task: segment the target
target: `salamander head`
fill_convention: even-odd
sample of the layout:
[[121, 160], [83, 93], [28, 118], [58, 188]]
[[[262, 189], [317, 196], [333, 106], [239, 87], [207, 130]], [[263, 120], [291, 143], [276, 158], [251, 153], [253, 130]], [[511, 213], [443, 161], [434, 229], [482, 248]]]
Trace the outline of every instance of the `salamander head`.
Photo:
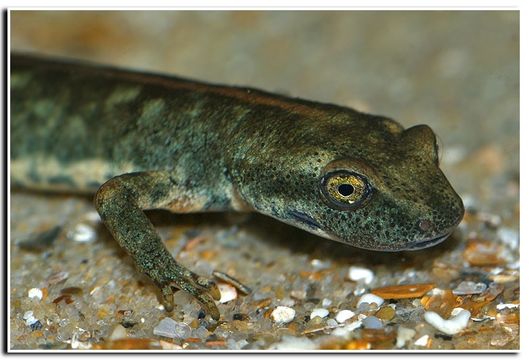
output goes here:
[[242, 174], [246, 179], [239, 182], [240, 192], [244, 199], [258, 211], [313, 233], [354, 246], [371, 250], [394, 251], [423, 249], [440, 243], [448, 237], [462, 219], [464, 211], [462, 200], [455, 192], [438, 166], [436, 137], [427, 125], [418, 125], [405, 130], [397, 123], [389, 119], [356, 113], [355, 121], [344, 117], [323, 123], [301, 123], [294, 133], [269, 135], [284, 137], [282, 144], [263, 149], [257, 160], [247, 164]]

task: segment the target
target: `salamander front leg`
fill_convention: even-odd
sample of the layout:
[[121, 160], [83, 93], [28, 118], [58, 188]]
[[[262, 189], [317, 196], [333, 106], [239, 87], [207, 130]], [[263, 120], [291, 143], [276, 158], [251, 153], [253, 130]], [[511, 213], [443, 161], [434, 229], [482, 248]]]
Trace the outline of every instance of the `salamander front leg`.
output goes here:
[[178, 209], [179, 201], [182, 205], [182, 212], [186, 211], [190, 206], [190, 199], [178, 194], [185, 192], [167, 172], [142, 172], [121, 175], [111, 179], [101, 186], [95, 195], [95, 206], [103, 222], [117, 241], [131, 256], [140, 270], [149, 276], [162, 291], [164, 305], [167, 311], [173, 311], [173, 294], [175, 289], [180, 289], [186, 291], [195, 297], [201, 304], [205, 311], [211, 315], [213, 319], [218, 320], [220, 315], [214, 301], [220, 298], [219, 290], [213, 281], [197, 275], [177, 263], [165, 247], [152, 224], [144, 213], [144, 209], [165, 208]]

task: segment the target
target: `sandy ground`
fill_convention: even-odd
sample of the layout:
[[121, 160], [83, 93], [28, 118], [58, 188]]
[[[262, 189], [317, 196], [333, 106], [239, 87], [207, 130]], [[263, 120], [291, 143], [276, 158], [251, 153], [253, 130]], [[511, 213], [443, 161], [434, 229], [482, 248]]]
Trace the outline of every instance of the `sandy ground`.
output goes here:
[[[220, 304], [221, 322], [215, 325], [202, 317], [197, 304], [184, 293], [176, 293], [177, 310], [170, 316], [161, 309], [154, 286], [135, 271], [132, 263], [99, 222], [88, 197], [11, 192], [10, 347], [16, 349], [268, 349], [519, 349], [519, 20], [516, 12], [30, 12], [11, 12], [11, 49], [72, 57], [139, 69], [154, 70], [214, 82], [255, 87], [319, 101], [331, 102], [393, 117], [407, 127], [421, 123], [432, 126], [442, 145], [441, 167], [466, 204], [466, 216], [454, 235], [439, 247], [412, 253], [378, 253], [359, 250], [313, 236], [261, 216], [203, 215], [177, 216], [161, 212], [150, 213], [174, 257], [200, 274], [209, 275], [214, 269], [230, 274], [252, 289], [250, 294]], [[456, 336], [426, 321], [429, 310], [448, 320], [454, 308], [465, 308], [472, 316]], [[386, 299], [380, 287], [404, 284], [433, 290], [396, 301], [396, 288]], [[357, 305], [361, 295], [373, 292], [384, 298], [382, 304]], [[368, 270], [374, 279], [354, 280], [348, 275], [353, 266]], [[292, 321], [278, 322], [279, 305], [295, 311]], [[31, 234], [43, 232], [61, 226], [54, 236], [35, 238]], [[233, 289], [223, 286], [228, 296]]]

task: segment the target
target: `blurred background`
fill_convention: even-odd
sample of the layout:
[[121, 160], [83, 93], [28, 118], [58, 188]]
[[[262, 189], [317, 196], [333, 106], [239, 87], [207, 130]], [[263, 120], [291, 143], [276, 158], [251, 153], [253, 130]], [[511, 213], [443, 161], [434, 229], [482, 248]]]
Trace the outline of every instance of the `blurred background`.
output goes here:
[[470, 193], [492, 206], [505, 200], [507, 194], [495, 191], [501, 182], [518, 180], [519, 128], [518, 110], [519, 96], [519, 14], [511, 11], [409, 11], [300, 11], [294, 12], [272, 11], [257, 12], [241, 11], [83, 11], [13, 11], [11, 15], [11, 51], [32, 51], [46, 54], [71, 57], [144, 70], [164, 72], [211, 82], [251, 86], [304, 98], [350, 106], [359, 110], [391, 116], [407, 127], [421, 123], [429, 124], [439, 136], [443, 152], [441, 163], [458, 192]]

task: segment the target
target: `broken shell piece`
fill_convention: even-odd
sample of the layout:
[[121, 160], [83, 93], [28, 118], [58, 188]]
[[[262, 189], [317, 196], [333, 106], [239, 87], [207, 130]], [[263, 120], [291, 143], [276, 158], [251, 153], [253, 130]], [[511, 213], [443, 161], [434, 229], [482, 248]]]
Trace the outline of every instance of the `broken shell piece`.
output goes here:
[[354, 316], [354, 313], [350, 310], [342, 310], [338, 312], [335, 318], [337, 322], [342, 323], [343, 323]]
[[38, 322], [38, 319], [34, 317], [33, 311], [26, 311], [23, 316], [23, 320], [25, 320], [25, 324], [30, 327], [34, 324]]
[[380, 306], [384, 303], [384, 299], [378, 296], [371, 293], [367, 293], [367, 294], [362, 295], [357, 304], [357, 308], [358, 307], [363, 303], [368, 303], [366, 304], [375, 303], [378, 307]]
[[465, 295], [480, 294], [486, 290], [487, 286], [486, 284], [482, 283], [476, 283], [472, 281], [463, 281], [452, 291], [456, 295]]
[[295, 310], [289, 307], [283, 306], [278, 306], [272, 311], [271, 316], [276, 323], [285, 324], [290, 322], [294, 319], [296, 312]]
[[31, 299], [36, 298], [39, 300], [41, 300], [43, 296], [43, 293], [41, 289], [39, 288], [33, 288], [28, 291], [28, 297]]
[[233, 300], [237, 298], [237, 292], [236, 288], [231, 285], [223, 283], [218, 283], [217, 286], [220, 292], [221, 296], [219, 300], [220, 303], [226, 303]]
[[507, 309], [505, 308], [511, 309], [520, 307], [519, 306], [519, 304], [515, 304], [504, 303], [496, 305], [496, 309], [498, 310]]
[[319, 317], [324, 318], [328, 316], [329, 315], [329, 311], [327, 309], [321, 308], [315, 308], [310, 315], [310, 319], [312, 319], [318, 316]]
[[158, 336], [162, 336], [172, 338], [187, 338], [191, 333], [191, 328], [186, 323], [180, 322], [180, 323], [166, 316], [153, 330], [153, 334]]
[[434, 284], [410, 284], [406, 285], [398, 285], [379, 288], [372, 290], [372, 293], [384, 299], [397, 299], [416, 298], [422, 296], [429, 291], [434, 288]]
[[431, 311], [427, 311], [424, 315], [424, 317], [427, 322], [438, 330], [448, 335], [454, 335], [460, 332], [466, 327], [471, 316], [471, 314], [468, 310], [461, 309], [457, 314], [446, 320], [441, 317], [435, 312]]
[[127, 332], [125, 328], [121, 325], [119, 323], [113, 330], [109, 338], [109, 340], [116, 340], [120, 339], [127, 338]]
[[425, 335], [416, 340], [416, 343], [415, 341], [414, 345], [419, 346], [427, 346], [429, 341], [429, 336], [427, 335]]
[[415, 336], [416, 332], [414, 329], [407, 328], [400, 326], [397, 331], [396, 345], [398, 348], [402, 348], [406, 343], [406, 342], [410, 340]]
[[348, 278], [353, 281], [358, 281], [366, 283], [364, 284], [369, 284], [373, 281], [374, 277], [374, 273], [370, 270], [365, 268], [359, 267], [351, 266], [348, 271]]

